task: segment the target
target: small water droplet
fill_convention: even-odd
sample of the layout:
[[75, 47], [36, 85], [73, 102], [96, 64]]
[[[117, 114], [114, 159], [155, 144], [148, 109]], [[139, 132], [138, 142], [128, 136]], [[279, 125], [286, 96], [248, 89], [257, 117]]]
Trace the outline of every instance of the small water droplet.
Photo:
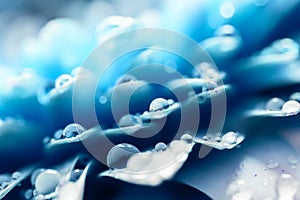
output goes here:
[[278, 167], [279, 165], [279, 163], [277, 161], [273, 160], [269, 160], [266, 165], [268, 167], [266, 168], [273, 169], [274, 169]]
[[33, 197], [33, 190], [31, 189], [29, 189], [25, 191], [24, 195], [25, 199], [31, 199], [29, 198]]
[[229, 132], [225, 134], [222, 138], [222, 143], [231, 145], [236, 143], [237, 141], [237, 135], [238, 137], [237, 133], [233, 132]]
[[266, 110], [273, 111], [279, 111], [281, 110], [284, 103], [285, 102], [281, 99], [276, 97], [271, 99], [267, 102], [266, 106]]
[[113, 169], [121, 169], [126, 167], [127, 163], [129, 158], [135, 154], [140, 152], [136, 147], [130, 144], [124, 143], [120, 143], [122, 144], [119, 144], [110, 149], [110, 150], [107, 156], [107, 166]]
[[285, 103], [284, 104], [282, 107], [282, 112], [283, 112], [289, 115], [292, 114], [297, 114], [300, 110], [300, 103], [294, 100], [290, 100]]
[[83, 171], [82, 169], [76, 169], [71, 172], [70, 181], [75, 182], [78, 180], [81, 175]]
[[59, 185], [61, 176], [60, 175], [56, 170], [49, 169], [42, 171], [36, 178], [35, 183], [35, 187], [38, 193], [44, 195], [50, 194], [50, 193], [54, 192], [57, 186]]
[[9, 186], [9, 182], [2, 182], [1, 186], [2, 190]]
[[51, 138], [47, 136], [48, 137], [44, 137], [42, 141], [43, 144], [46, 144], [50, 142]]
[[63, 137], [63, 131], [64, 130], [60, 129], [58, 130], [54, 133], [54, 134], [53, 138], [57, 140], [64, 138]]
[[55, 87], [57, 91], [61, 93], [66, 91], [69, 87], [69, 84], [72, 82], [73, 78], [71, 75], [67, 74], [63, 74], [61, 75], [56, 79], [55, 83]]
[[160, 151], [165, 151], [167, 149], [167, 145], [165, 143], [161, 142], [160, 142], [155, 145], [155, 149], [157, 152]]
[[22, 174], [19, 172], [17, 171], [12, 174], [12, 178], [13, 180], [17, 180], [21, 178]]
[[71, 123], [73, 124], [69, 124], [68, 127], [67, 125], [63, 131], [62, 135], [67, 138], [75, 137], [76, 136], [84, 132], [86, 130], [80, 125], [75, 123]]
[[291, 94], [289, 98], [289, 99], [294, 100], [299, 102], [300, 100], [300, 92], [295, 92]]
[[221, 142], [222, 138], [220, 136], [216, 136], [218, 137], [215, 137], [215, 141], [217, 142]]
[[288, 156], [288, 162], [291, 164], [297, 164], [298, 162], [297, 158], [294, 156]]
[[128, 115], [124, 115], [119, 121], [118, 126], [121, 127], [128, 127], [137, 125], [141, 125], [143, 124], [142, 119], [138, 116], [130, 114], [126, 114]]
[[204, 135], [202, 138], [202, 140], [207, 141], [208, 140], [208, 136]]
[[183, 135], [182, 135], [180, 139], [186, 141], [188, 143], [192, 143], [194, 140], [193, 136], [189, 134], [185, 134]]

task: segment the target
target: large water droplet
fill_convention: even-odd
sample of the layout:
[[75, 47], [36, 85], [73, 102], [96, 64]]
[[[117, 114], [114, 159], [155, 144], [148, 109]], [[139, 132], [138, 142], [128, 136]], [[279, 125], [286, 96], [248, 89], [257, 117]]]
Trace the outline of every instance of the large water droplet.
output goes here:
[[156, 118], [161, 118], [166, 116], [167, 114], [166, 109], [170, 108], [169, 107], [169, 104], [167, 100], [163, 98], [158, 98], [154, 99], [151, 103], [149, 107], [149, 112], [150, 110], [151, 116], [152, 116]]
[[36, 179], [35, 183], [35, 187], [38, 193], [44, 195], [50, 194], [50, 193], [54, 192], [57, 186], [59, 185], [61, 176], [60, 175], [56, 170], [48, 169], [39, 174]]
[[180, 139], [187, 142], [188, 143], [192, 143], [194, 139], [192, 135], [188, 134], [183, 134], [185, 135], [182, 135]]
[[136, 147], [130, 144], [125, 143], [121, 143], [113, 147], [109, 152], [107, 156], [107, 166], [113, 169], [121, 169], [126, 167], [127, 163], [129, 158], [135, 154], [140, 152]]
[[119, 121], [118, 126], [121, 127], [128, 127], [138, 125], [142, 125], [142, 123], [143, 123], [141, 118], [138, 116], [130, 114], [126, 114], [128, 115], [124, 115]]
[[282, 99], [278, 98], [275, 98], [277, 97], [271, 99], [267, 102], [266, 106], [266, 110], [273, 111], [280, 111], [285, 102]]
[[39, 169], [37, 169], [34, 171], [33, 172], [31, 175], [30, 180], [32, 185], [35, 185], [35, 183], [37, 176], [42, 172], [46, 170], [41, 168]]
[[73, 78], [71, 75], [67, 74], [63, 74], [61, 75], [56, 79], [55, 83], [55, 87], [57, 91], [61, 93], [66, 91], [69, 87], [71, 82], [72, 82]]
[[285, 114], [290, 115], [297, 114], [300, 110], [300, 103], [294, 100], [290, 100], [285, 103], [284, 104], [282, 107], [282, 112], [287, 113]]
[[269, 160], [266, 165], [268, 167], [266, 168], [273, 169], [274, 169], [278, 167], [279, 165], [279, 163], [277, 161], [273, 160]]
[[298, 183], [296, 179], [289, 174], [282, 174], [277, 181], [277, 189], [279, 198], [277, 199], [281, 200], [294, 199], [294, 195], [296, 194], [298, 186]]
[[161, 142], [160, 142], [155, 145], [155, 149], [157, 152], [160, 151], [165, 151], [167, 149], [167, 145], [165, 143]]
[[67, 125], [63, 131], [63, 136], [67, 138], [75, 137], [76, 136], [84, 132], [86, 130], [80, 125], [75, 123], [71, 123], [73, 124], [69, 124], [68, 127]]

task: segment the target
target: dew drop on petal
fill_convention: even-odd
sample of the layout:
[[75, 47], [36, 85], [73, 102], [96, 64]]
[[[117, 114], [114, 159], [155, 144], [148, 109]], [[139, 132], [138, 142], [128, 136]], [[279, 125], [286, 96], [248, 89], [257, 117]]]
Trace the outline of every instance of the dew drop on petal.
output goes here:
[[134, 155], [135, 154], [140, 152], [136, 147], [130, 144], [124, 143], [120, 143], [122, 144], [119, 144], [110, 149], [110, 150], [107, 156], [107, 166], [113, 169], [120, 169], [125, 168], [130, 157]]
[[22, 174], [19, 172], [17, 171], [12, 174], [12, 178], [13, 180], [17, 180], [21, 178]]
[[157, 152], [160, 151], [165, 151], [167, 149], [167, 145], [165, 143], [161, 142], [160, 142], [155, 145], [155, 149]]
[[266, 165], [268, 169], [274, 169], [278, 167], [279, 165], [279, 163], [277, 161], [273, 160], [269, 160]]
[[32, 185], [35, 185], [35, 183], [37, 176], [42, 172], [46, 170], [44, 169], [41, 168], [34, 170], [32, 174], [31, 175], [30, 180]]
[[267, 102], [266, 106], [266, 110], [273, 111], [280, 111], [285, 102], [282, 99], [278, 98], [275, 98], [277, 97], [271, 99]]
[[38, 193], [44, 195], [50, 194], [51, 193], [55, 191], [57, 186], [59, 185], [61, 176], [60, 175], [56, 170], [48, 169], [39, 174], [36, 178], [35, 183], [35, 187]]
[[80, 125], [75, 123], [71, 123], [73, 124], [69, 124], [68, 127], [67, 125], [63, 131], [63, 133], [62, 133], [64, 137], [69, 138], [74, 137], [78, 135], [79, 135], [85, 131], [85, 129]]
[[286, 113], [287, 114], [295, 114], [299, 112], [300, 110], [300, 103], [294, 100], [290, 100], [285, 103], [284, 104], [282, 107], [282, 112]]
[[222, 138], [222, 143], [226, 144], [230, 144], [231, 145], [236, 143], [237, 142], [237, 138], [238, 134], [234, 132], [229, 132], [225, 134]]
[[58, 140], [63, 138], [63, 131], [64, 130], [60, 129], [56, 131], [53, 136], [54, 139]]
[[151, 103], [149, 107], [149, 111], [151, 112], [155, 112], [164, 110], [168, 108], [169, 106], [169, 104], [167, 100], [163, 98], [157, 98], [155, 99], [151, 102]]
[[180, 139], [187, 142], [188, 143], [192, 143], [194, 140], [193, 136], [189, 134], [185, 134], [183, 135], [182, 135]]
[[291, 94], [289, 98], [290, 100], [294, 100], [300, 102], [300, 92], [295, 92]]

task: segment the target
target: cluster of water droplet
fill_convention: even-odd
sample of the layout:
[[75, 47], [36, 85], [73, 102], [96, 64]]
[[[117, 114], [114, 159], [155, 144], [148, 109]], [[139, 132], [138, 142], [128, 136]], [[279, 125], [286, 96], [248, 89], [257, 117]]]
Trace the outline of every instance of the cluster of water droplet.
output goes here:
[[11, 174], [1, 174], [0, 177], [0, 191], [5, 189], [6, 188], [13, 182], [20, 179], [22, 176], [23, 175], [19, 172], [17, 171]]
[[288, 101], [284, 101], [283, 99], [275, 97], [269, 100], [266, 104], [266, 110], [269, 111], [273, 111], [280, 112], [285, 115], [289, 116], [290, 115], [295, 115], [299, 113], [300, 111], [299, 95], [298, 92], [294, 92], [296, 93], [291, 94]]
[[197, 138], [196, 137], [195, 142], [207, 145], [208, 146], [221, 150], [224, 149], [231, 149], [238, 146], [244, 139], [245, 138], [244, 135], [241, 134], [237, 132], [231, 132], [228, 132], [223, 135], [218, 134], [212, 135], [214, 134], [210, 134], [202, 136], [202, 138]]
[[168, 145], [162, 142], [157, 143], [153, 149], [149, 151], [144, 152], [140, 152], [137, 148], [132, 145], [124, 143], [114, 146], [109, 152], [107, 158], [107, 163], [111, 170], [101, 174], [104, 176], [111, 176], [123, 180], [137, 184], [148, 185], [159, 185], [162, 181], [167, 180], [173, 177], [175, 173], [179, 170], [187, 158], [190, 151], [193, 146], [193, 137], [188, 134], [183, 134], [180, 140], [174, 140]]

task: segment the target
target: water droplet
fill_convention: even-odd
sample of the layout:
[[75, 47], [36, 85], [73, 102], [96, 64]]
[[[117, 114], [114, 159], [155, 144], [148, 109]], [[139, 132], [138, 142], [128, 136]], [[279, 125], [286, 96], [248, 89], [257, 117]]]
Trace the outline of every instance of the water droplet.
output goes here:
[[300, 100], [300, 92], [295, 92], [291, 94], [289, 98], [289, 99], [294, 100], [299, 102]]
[[31, 189], [29, 189], [25, 191], [24, 195], [25, 199], [31, 199], [29, 198], [33, 197], [33, 190]]
[[80, 125], [75, 123], [71, 123], [73, 124], [69, 124], [68, 127], [67, 125], [63, 131], [63, 133], [62, 133], [64, 137], [69, 138], [74, 137], [84, 132], [86, 130]]
[[189, 134], [185, 134], [183, 135], [182, 135], [180, 139], [187, 142], [188, 143], [192, 143], [194, 140], [193, 136]]
[[61, 176], [60, 175], [56, 170], [49, 169], [42, 171], [36, 178], [35, 183], [35, 187], [38, 193], [44, 195], [50, 194], [50, 193], [54, 192], [57, 186], [59, 185]]
[[222, 143], [226, 144], [230, 144], [231, 145], [236, 143], [237, 141], [237, 135], [238, 137], [237, 133], [233, 132], [229, 132], [225, 134], [222, 138]]
[[9, 186], [9, 182], [2, 182], [1, 186], [2, 190]]
[[128, 127], [137, 125], [141, 125], [143, 124], [142, 119], [138, 116], [130, 114], [126, 114], [128, 115], [124, 115], [119, 121], [118, 126], [121, 127]]
[[172, 99], [168, 99], [167, 101], [169, 105], [173, 105], [174, 104], [174, 100]]
[[220, 136], [216, 136], [218, 137], [215, 137], [215, 141], [217, 142], [221, 142], [222, 138]]
[[12, 178], [13, 180], [17, 180], [21, 178], [22, 174], [19, 172], [17, 171], [12, 174]]
[[63, 74], [61, 75], [56, 79], [55, 83], [55, 87], [57, 91], [61, 93], [66, 91], [69, 87], [70, 83], [72, 82], [73, 78], [71, 75], [67, 74]]
[[289, 115], [290, 114], [297, 114], [300, 110], [300, 103], [294, 100], [290, 100], [285, 103], [284, 104], [282, 107], [282, 112], [283, 112]]
[[278, 167], [279, 165], [279, 163], [277, 161], [273, 160], [269, 160], [266, 165], [268, 167], [266, 168], [273, 169], [274, 169]]
[[113, 147], [109, 152], [107, 156], [107, 164], [109, 168], [115, 169], [113, 168], [120, 169], [125, 168], [127, 164], [129, 158], [135, 154], [140, 152], [136, 147], [130, 144], [125, 143], [121, 143]]
[[63, 137], [63, 131], [64, 130], [60, 129], [58, 130], [54, 133], [54, 134], [53, 138], [57, 140], [64, 138]]
[[157, 98], [155, 99], [151, 102], [151, 103], [149, 107], [149, 111], [152, 112], [162, 111], [163, 110], [168, 108], [169, 106], [169, 104], [167, 100], [163, 98]]
[[161, 142], [160, 142], [155, 145], [155, 149], [157, 152], [160, 151], [165, 151], [167, 149], [167, 145], [165, 143]]
[[294, 156], [289, 156], [288, 159], [289, 163], [292, 164], [297, 164], [298, 161], [296, 157]]
[[78, 180], [81, 175], [83, 171], [82, 169], [76, 169], [71, 172], [70, 181], [75, 182]]
[[208, 135], [207, 137], [206, 135], [202, 137], [202, 140], [207, 141], [208, 139]]
[[43, 144], [46, 144], [50, 142], [51, 138], [47, 136], [48, 137], [44, 137], [42, 141]]
[[46, 170], [44, 169], [41, 168], [34, 170], [32, 174], [31, 175], [30, 180], [32, 185], [35, 185], [35, 183], [37, 176], [42, 172]]
[[278, 98], [275, 98], [277, 97], [271, 99], [267, 102], [266, 106], [266, 110], [273, 111], [280, 111], [285, 102], [282, 99]]
[[282, 174], [277, 181], [277, 189], [279, 197], [278, 199], [282, 200], [285, 199], [294, 199], [294, 195], [296, 194], [298, 186], [298, 183], [296, 179], [289, 174], [285, 173], [287, 174]]
[[122, 76], [117, 80], [116, 85], [122, 84], [125, 83], [132, 81], [137, 81], [138, 80], [135, 76], [128, 74], [126, 74]]
[[99, 101], [101, 104], [105, 104], [107, 101], [107, 97], [102, 95], [102, 96], [99, 97]]

